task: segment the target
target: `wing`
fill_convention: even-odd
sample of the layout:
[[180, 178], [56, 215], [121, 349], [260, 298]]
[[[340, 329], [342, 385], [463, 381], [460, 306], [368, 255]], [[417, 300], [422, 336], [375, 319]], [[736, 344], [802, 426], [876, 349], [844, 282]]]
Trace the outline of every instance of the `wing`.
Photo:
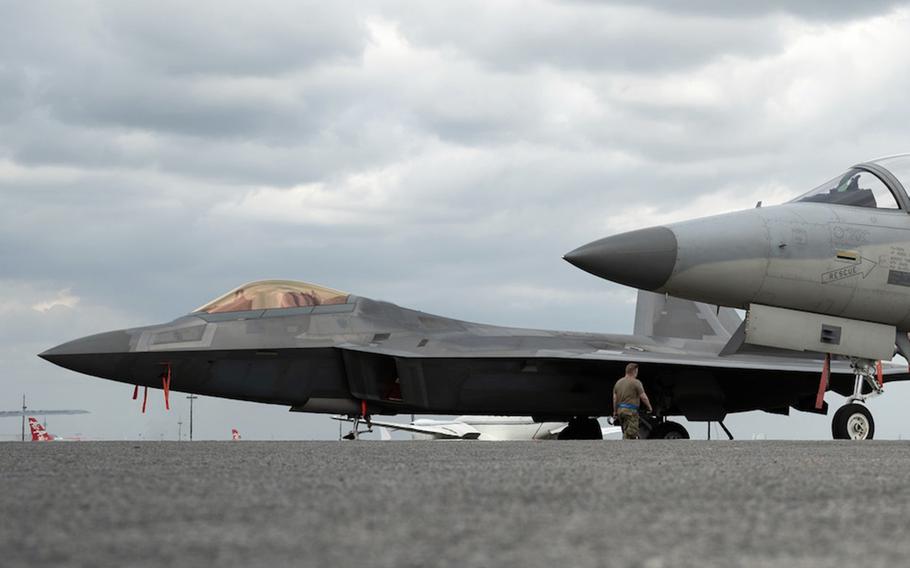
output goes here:
[[[606, 439], [614, 435], [623, 433], [620, 427], [609, 426], [611, 427], [601, 427], [601, 433], [603, 438]], [[549, 435], [554, 438], [555, 438], [569, 425], [567, 424], [562, 425], [562, 426], [549, 430]]]
[[[784, 357], [775, 355], [741, 354], [721, 357], [714, 353], [689, 352], [666, 345], [638, 343], [613, 346], [581, 345], [581, 340], [565, 348], [555, 340], [546, 346], [527, 339], [509, 343], [503, 340], [479, 338], [477, 349], [449, 348], [432, 340], [422, 347], [427, 351], [391, 345], [340, 346], [350, 379], [352, 398], [376, 404], [377, 413], [459, 414], [552, 417], [560, 420], [572, 416], [611, 416], [614, 380], [623, 375], [626, 363], [635, 362], [642, 365], [641, 377], [652, 400], [666, 400], [665, 414], [686, 416], [689, 420], [720, 420], [729, 413], [757, 410], [786, 415], [791, 410], [825, 413], [827, 408], [815, 408], [823, 361], [805, 356]], [[843, 395], [853, 391], [854, 378], [848, 362], [838, 360], [832, 363], [829, 389]], [[910, 379], [906, 367], [885, 364], [884, 382]]]
[[[677, 366], [691, 366], [730, 369], [740, 369], [821, 373], [822, 360], [818, 355], [793, 352], [792, 356], [749, 354], [722, 356], [711, 353], [690, 353], [673, 349], [660, 352], [634, 346], [627, 349], [594, 349], [587, 351], [571, 349], [538, 349], [498, 351], [489, 353], [467, 353], [425, 354], [372, 345], [364, 346], [347, 344], [340, 347], [345, 350], [410, 359], [451, 359], [498, 360], [510, 358], [553, 360], [596, 361], [626, 363], [630, 362]], [[906, 366], [884, 362], [883, 375], [907, 379], [908, 371]], [[853, 374], [848, 361], [836, 360], [832, 362], [832, 373]]]
[[[471, 440], [480, 438], [480, 432], [468, 425], [461, 423], [454, 422], [449, 424], [421, 425], [407, 424], [378, 420], [371, 420], [371, 425], [397, 430], [415, 433], [430, 435], [440, 439], [460, 439]], [[341, 421], [352, 422], [350, 418], [339, 416], [332, 416], [333, 419]]]
[[609, 437], [617, 434], [622, 435], [622, 428], [618, 427], [603, 427], [601, 429], [602, 435], [605, 439]]

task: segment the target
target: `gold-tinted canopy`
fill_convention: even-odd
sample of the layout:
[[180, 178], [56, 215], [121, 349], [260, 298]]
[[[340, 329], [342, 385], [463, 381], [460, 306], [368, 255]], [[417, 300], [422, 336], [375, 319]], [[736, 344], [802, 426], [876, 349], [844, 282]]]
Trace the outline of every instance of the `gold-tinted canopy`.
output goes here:
[[246, 284], [231, 291], [195, 310], [194, 313], [215, 313], [249, 311], [254, 310], [291, 308], [346, 303], [351, 294], [318, 285], [299, 281], [287, 280], [263, 280]]

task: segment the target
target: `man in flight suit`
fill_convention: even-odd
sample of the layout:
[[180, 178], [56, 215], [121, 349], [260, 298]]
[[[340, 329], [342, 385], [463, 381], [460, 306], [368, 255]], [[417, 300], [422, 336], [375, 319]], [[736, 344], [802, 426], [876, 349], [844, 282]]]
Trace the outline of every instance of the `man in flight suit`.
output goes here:
[[624, 439], [639, 439], [639, 406], [643, 404], [649, 413], [653, 412], [651, 404], [644, 390], [642, 383], [638, 379], [638, 363], [629, 363], [626, 367], [625, 376], [618, 380], [614, 387], [613, 396], [614, 422], [618, 421], [622, 428]]

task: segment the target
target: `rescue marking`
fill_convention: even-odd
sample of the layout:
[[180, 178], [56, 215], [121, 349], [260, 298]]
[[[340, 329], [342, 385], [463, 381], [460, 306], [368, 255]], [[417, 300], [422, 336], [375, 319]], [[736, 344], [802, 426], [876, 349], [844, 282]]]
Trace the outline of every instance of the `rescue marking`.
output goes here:
[[864, 257], [860, 257], [860, 261], [845, 267], [823, 273], [821, 276], [821, 283], [825, 284], [861, 275], [864, 280], [879, 264]]

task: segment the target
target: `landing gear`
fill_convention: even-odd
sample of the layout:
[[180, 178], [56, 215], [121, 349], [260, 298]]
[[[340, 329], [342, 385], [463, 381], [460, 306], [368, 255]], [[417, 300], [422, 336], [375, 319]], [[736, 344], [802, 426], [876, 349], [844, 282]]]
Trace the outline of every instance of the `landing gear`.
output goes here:
[[[358, 440], [360, 435], [364, 433], [372, 433], [372, 424], [370, 415], [367, 414], [362, 416], [349, 416], [353, 425], [351, 432], [342, 437], [347, 440]], [[365, 421], [367, 428], [366, 430], [361, 430], [359, 429], [361, 421]]]
[[[851, 358], [851, 365], [855, 373], [854, 392], [848, 399], [848, 404], [840, 408], [835, 414], [832, 421], [832, 434], [834, 439], [864, 440], [873, 439], [875, 428], [872, 413], [862, 403], [868, 399], [883, 394], [883, 386], [880, 363], [865, 359]], [[870, 392], [864, 392], [868, 386]]]
[[599, 423], [596, 419], [584, 417], [576, 417], [569, 420], [568, 424], [557, 436], [557, 440], [603, 440], [603, 434]]
[[870, 411], [863, 405], [856, 403], [850, 403], [840, 408], [835, 414], [832, 423], [832, 434], [834, 439], [864, 440], [873, 438], [875, 427], [873, 417]]
[[670, 421], [665, 421], [655, 425], [650, 431], [646, 439], [663, 439], [667, 440], [684, 439], [690, 439], [690, 436], [685, 427], [678, 423]]
[[690, 439], [690, 436], [685, 427], [678, 423], [667, 420], [660, 416], [652, 416], [640, 415], [640, 426], [639, 439], [663, 439], [667, 440], [682, 439]]

